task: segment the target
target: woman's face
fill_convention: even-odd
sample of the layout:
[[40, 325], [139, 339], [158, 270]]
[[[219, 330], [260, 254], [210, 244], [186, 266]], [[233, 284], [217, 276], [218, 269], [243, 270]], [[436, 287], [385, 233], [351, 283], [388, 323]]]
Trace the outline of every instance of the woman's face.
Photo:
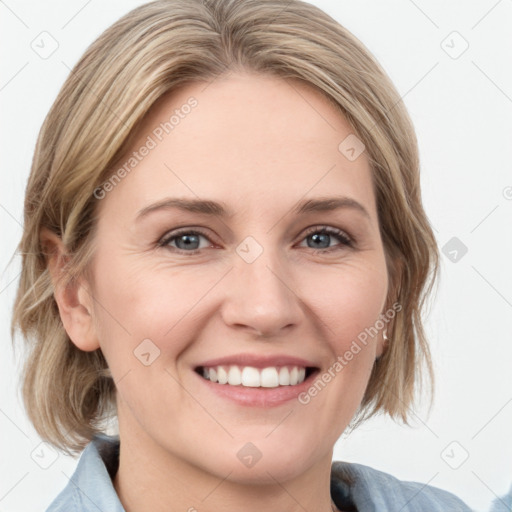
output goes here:
[[[295, 80], [287, 81], [255, 74], [233, 74], [210, 83], [194, 83], [161, 99], [143, 121], [132, 149], [113, 171], [117, 178], [97, 192], [99, 212], [97, 248], [92, 265], [91, 327], [116, 381], [121, 440], [157, 465], [164, 459], [235, 481], [287, 479], [331, 458], [333, 446], [353, 416], [362, 399], [375, 358], [381, 351], [382, 333], [361, 343], [361, 333], [374, 325], [384, 311], [388, 281], [369, 164], [346, 120], [317, 92]], [[317, 380], [316, 393], [308, 391]]]

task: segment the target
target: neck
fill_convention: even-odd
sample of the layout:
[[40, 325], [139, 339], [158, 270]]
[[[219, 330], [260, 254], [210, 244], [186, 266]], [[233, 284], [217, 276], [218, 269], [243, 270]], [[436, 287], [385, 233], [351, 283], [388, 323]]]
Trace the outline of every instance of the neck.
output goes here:
[[166, 450], [147, 435], [142, 428], [124, 428], [121, 416], [119, 420], [121, 445], [120, 450], [119, 468], [114, 480], [114, 486], [126, 512], [142, 512], [148, 510], [155, 512], [204, 512], [209, 511], [238, 512], [242, 510], [249, 512], [304, 512], [331, 512], [333, 508], [330, 492], [330, 477], [332, 452], [298, 475], [285, 481], [279, 481], [271, 476], [271, 471], [266, 472], [266, 476], [259, 482], [235, 481], [231, 478], [229, 470], [225, 475], [212, 473]]

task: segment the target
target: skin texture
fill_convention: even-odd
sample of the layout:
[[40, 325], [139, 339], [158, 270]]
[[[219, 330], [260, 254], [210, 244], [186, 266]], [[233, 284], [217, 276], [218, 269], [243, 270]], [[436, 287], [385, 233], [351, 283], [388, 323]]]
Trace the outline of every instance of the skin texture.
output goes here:
[[[362, 399], [374, 361], [382, 350], [382, 333], [373, 339], [305, 406], [295, 399], [274, 407], [246, 407], [214, 394], [192, 369], [204, 360], [235, 354], [283, 354], [305, 358], [325, 372], [366, 327], [373, 325], [385, 308], [388, 278], [369, 164], [365, 154], [350, 162], [337, 147], [353, 131], [347, 121], [320, 93], [301, 82], [248, 73], [233, 73], [209, 83], [194, 83], [161, 98], [139, 126], [132, 151], [138, 150], [155, 128], [192, 96], [199, 102], [100, 202], [96, 252], [91, 265], [92, 280], [82, 279], [74, 289], [55, 289], [62, 321], [72, 341], [83, 350], [102, 349], [116, 382], [121, 444], [120, 466], [114, 485], [127, 512], [204, 510], [331, 511], [329, 480], [333, 446], [354, 415]], [[168, 197], [221, 200], [234, 214], [224, 218], [174, 209], [158, 210], [136, 221], [140, 209]], [[361, 203], [368, 215], [349, 207], [297, 215], [291, 211], [299, 200], [343, 195]], [[177, 238], [160, 248], [157, 241], [180, 227], [202, 230], [199, 253], [179, 253]], [[340, 229], [354, 241], [348, 246], [332, 235], [326, 239], [329, 250], [315, 244], [307, 228], [328, 226]], [[161, 354], [147, 367], [133, 353], [144, 339], [150, 339]], [[235, 249], [249, 235], [264, 251], [250, 264]], [[240, 462], [237, 452], [250, 441], [261, 452], [261, 459], [250, 469]], [[60, 241], [45, 231], [42, 239], [62, 252]], [[54, 257], [50, 266], [56, 276], [59, 259]]]

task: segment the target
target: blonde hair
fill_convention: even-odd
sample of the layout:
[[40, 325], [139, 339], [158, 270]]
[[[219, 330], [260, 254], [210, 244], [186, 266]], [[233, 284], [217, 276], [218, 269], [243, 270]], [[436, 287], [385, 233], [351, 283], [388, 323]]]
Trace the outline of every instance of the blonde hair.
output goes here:
[[22, 270], [13, 314], [12, 335], [18, 326], [30, 347], [23, 374], [23, 396], [27, 413], [41, 437], [66, 453], [79, 452], [102, 427], [104, 419], [115, 416], [115, 387], [101, 350], [83, 352], [72, 343], [63, 326], [54, 296], [48, 261], [40, 239], [41, 230], [46, 227], [60, 237], [69, 254], [64, 277], [67, 283], [86, 273], [93, 250], [98, 202], [93, 192], [110, 176], [112, 167], [129, 146], [138, 124], [160, 96], [190, 82], [211, 80], [226, 73], [247, 70], [283, 78], [298, 78], [319, 90], [340, 110], [364, 145], [372, 170], [381, 230], [390, 276], [388, 307], [396, 301], [403, 307], [388, 327], [389, 347], [375, 364], [359, 412], [364, 420], [380, 410], [404, 422], [421, 378], [420, 363], [424, 363], [431, 378], [432, 366], [422, 324], [422, 310], [438, 271], [437, 245], [421, 203], [418, 151], [413, 126], [395, 87], [367, 49], [347, 30], [317, 7], [298, 0], [158, 0], [134, 9], [105, 31], [87, 50], [68, 77], [40, 130], [26, 191], [23, 235], [18, 248], [22, 256]]

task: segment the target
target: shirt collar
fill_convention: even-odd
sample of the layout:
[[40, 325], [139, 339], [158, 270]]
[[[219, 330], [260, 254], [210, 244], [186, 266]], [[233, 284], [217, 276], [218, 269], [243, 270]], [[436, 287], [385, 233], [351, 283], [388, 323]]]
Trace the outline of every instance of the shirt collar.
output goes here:
[[[332, 463], [330, 488], [332, 500], [339, 510], [365, 512], [391, 512], [399, 509], [403, 512], [419, 512], [427, 509], [431, 512], [442, 512], [449, 511], [472, 512], [463, 502], [448, 492], [423, 484], [411, 482], [403, 482], [390, 475], [360, 464], [336, 461]], [[113, 480], [119, 466], [119, 437], [99, 434], [86, 447], [80, 459], [76, 469], [68, 484], [47, 512], [69, 511], [94, 512], [107, 510], [111, 512], [125, 512], [114, 488]]]

